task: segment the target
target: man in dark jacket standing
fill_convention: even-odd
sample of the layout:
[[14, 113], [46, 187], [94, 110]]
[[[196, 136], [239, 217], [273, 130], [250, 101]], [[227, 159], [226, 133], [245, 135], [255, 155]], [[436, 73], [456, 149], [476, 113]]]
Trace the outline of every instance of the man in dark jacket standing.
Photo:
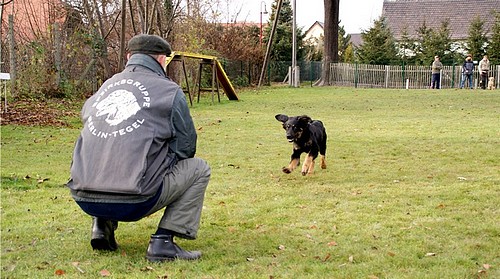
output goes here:
[[195, 157], [197, 135], [184, 94], [181, 88], [167, 77], [164, 70], [167, 58], [171, 53], [171, 46], [160, 36], [142, 34], [133, 37], [128, 43], [128, 61], [124, 71], [115, 75], [106, 81], [95, 94], [85, 102], [81, 114], [84, 127], [75, 145], [71, 170], [71, 178], [67, 185], [74, 199], [84, 212], [92, 216], [92, 229], [91, 246], [97, 250], [114, 250], [118, 248], [114, 235], [119, 221], [127, 222], [136, 221], [165, 208], [157, 230], [151, 237], [145, 257], [151, 261], [160, 261], [180, 259], [193, 260], [201, 257], [201, 252], [183, 250], [173, 240], [174, 236], [189, 239], [195, 239], [198, 231], [205, 192], [210, 176], [210, 168], [204, 160]]
[[473, 89], [473, 78], [474, 68], [474, 64], [472, 60], [472, 56], [468, 55], [462, 67], [462, 78], [460, 88], [463, 89], [465, 84], [465, 80], [467, 79], [468, 80], [468, 84], [470, 89]]

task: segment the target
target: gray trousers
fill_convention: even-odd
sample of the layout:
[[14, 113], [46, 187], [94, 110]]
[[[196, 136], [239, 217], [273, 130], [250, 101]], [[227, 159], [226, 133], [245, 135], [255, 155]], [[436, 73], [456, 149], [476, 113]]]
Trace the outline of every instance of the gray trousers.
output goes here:
[[209, 166], [203, 159], [197, 158], [189, 158], [180, 161], [176, 164], [172, 172], [164, 177], [164, 183], [162, 192], [156, 204], [147, 215], [151, 214], [165, 207], [165, 210], [158, 227], [176, 232], [176, 236], [188, 239], [195, 239], [198, 231], [206, 188], [209, 182], [211, 172]]

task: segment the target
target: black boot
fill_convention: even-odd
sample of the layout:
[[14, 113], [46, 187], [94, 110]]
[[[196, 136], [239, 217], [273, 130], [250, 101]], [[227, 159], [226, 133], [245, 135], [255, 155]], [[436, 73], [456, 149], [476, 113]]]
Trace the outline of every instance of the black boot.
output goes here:
[[114, 232], [117, 228], [118, 222], [95, 217], [93, 217], [92, 230], [91, 245], [94, 250], [100, 250], [113, 251], [117, 250], [118, 246], [114, 236]]
[[186, 251], [181, 248], [175, 243], [173, 241], [173, 236], [169, 235], [152, 235], [149, 244], [147, 251], [146, 258], [150, 261], [154, 262], [163, 261], [172, 261], [177, 259], [188, 260], [195, 260], [201, 258], [201, 252], [197, 251]]

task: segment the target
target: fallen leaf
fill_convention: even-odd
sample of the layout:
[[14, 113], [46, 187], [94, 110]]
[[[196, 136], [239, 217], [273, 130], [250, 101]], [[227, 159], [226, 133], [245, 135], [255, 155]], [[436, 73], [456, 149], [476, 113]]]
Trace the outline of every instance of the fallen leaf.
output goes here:
[[324, 259], [322, 260], [325, 262], [332, 256], [328, 253]]
[[251, 262], [255, 260], [256, 259], [248, 257], [245, 259], [249, 262]]
[[389, 251], [387, 254], [392, 257], [394, 257], [396, 254], [393, 252]]
[[431, 253], [426, 253], [425, 257], [426, 256], [428, 257], [435, 256], [436, 256], [436, 253], [429, 252]]
[[60, 276], [65, 274], [65, 271], [60, 269], [58, 269], [55, 271], [55, 275], [56, 275]]
[[145, 266], [147, 267], [143, 267], [139, 270], [144, 271], [153, 271], [154, 269], [154, 268], [150, 266]]
[[285, 250], [285, 246], [283, 245], [279, 245], [278, 248], [278, 250]]
[[349, 262], [352, 263], [353, 263], [354, 259], [355, 258], [351, 255], [350, 257], [349, 255]]
[[490, 269], [491, 266], [488, 264], [483, 264], [483, 268], [486, 270]]
[[83, 274], [84, 272], [85, 274], [85, 271], [79, 267], [79, 262], [72, 262], [72, 264], [79, 272]]
[[329, 242], [327, 245], [330, 246], [337, 246], [338, 244], [334, 241]]
[[49, 178], [41, 178], [37, 180], [37, 183], [40, 184], [44, 182], [49, 180]]
[[111, 274], [108, 270], [104, 269], [100, 271], [99, 274], [103, 277], [107, 277], [111, 275]]

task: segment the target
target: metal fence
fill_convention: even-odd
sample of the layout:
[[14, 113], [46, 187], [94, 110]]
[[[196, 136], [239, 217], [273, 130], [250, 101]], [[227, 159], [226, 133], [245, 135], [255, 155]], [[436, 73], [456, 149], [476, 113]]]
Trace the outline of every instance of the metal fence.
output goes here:
[[[358, 64], [336, 63], [330, 65], [330, 83], [339, 86], [370, 88], [398, 88], [421, 89], [430, 87], [431, 79], [431, 70], [430, 66], [415, 66], [401, 65], [397, 66], [379, 65]], [[461, 69], [462, 65], [456, 65], [452, 66], [444, 66], [441, 72], [441, 88], [459, 88], [462, 76]], [[489, 76], [495, 77], [495, 84], [499, 85], [500, 79], [500, 65], [495, 65], [490, 67]], [[474, 74], [474, 87], [478, 87], [480, 78], [477, 69]]]
[[[431, 66], [398, 65], [379, 65], [339, 63], [334, 63], [330, 65], [330, 84], [338, 86], [369, 88], [398, 88], [421, 89], [429, 88], [431, 81]], [[225, 60], [222, 63], [225, 70], [233, 84], [238, 87], [242, 87], [258, 84], [262, 64], [259, 63]], [[275, 83], [287, 83], [288, 68], [291, 66], [291, 61], [270, 61], [264, 77], [264, 84]], [[310, 83], [312, 85], [321, 78], [322, 66], [322, 62], [310, 61], [297, 61], [300, 71], [300, 81], [303, 83]], [[452, 66], [444, 66], [441, 75], [441, 88], [459, 88], [462, 76], [461, 69], [463, 65], [456, 65]], [[490, 76], [495, 77], [497, 88], [500, 83], [500, 65], [494, 65], [490, 67]], [[474, 87], [479, 87], [479, 75], [476, 64], [476, 69], [474, 75]]]
[[[262, 64], [258, 63], [230, 60], [223, 60], [222, 63], [225, 71], [234, 85], [239, 86], [257, 85], [260, 77], [260, 73], [262, 69]], [[264, 77], [264, 84], [284, 82], [287, 80], [288, 68], [292, 65], [291, 61], [270, 61], [267, 67]], [[300, 80], [305, 82], [318, 80], [321, 76], [321, 62], [299, 61], [297, 63], [300, 70]]]

